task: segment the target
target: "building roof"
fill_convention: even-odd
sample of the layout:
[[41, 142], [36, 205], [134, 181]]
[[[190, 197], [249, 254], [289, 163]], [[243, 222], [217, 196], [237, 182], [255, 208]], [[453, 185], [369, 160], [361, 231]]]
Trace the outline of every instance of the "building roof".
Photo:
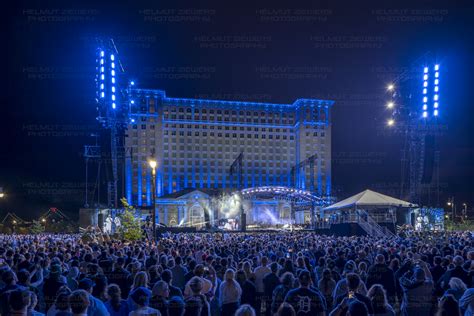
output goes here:
[[412, 207], [416, 206], [415, 204], [395, 198], [367, 189], [366, 190], [348, 198], [329, 206], [323, 209], [326, 211], [333, 210], [342, 209], [361, 206], [362, 207], [369, 207], [373, 208], [378, 207]]
[[227, 191], [226, 189], [208, 188], [195, 188], [189, 187], [191, 188], [185, 188], [179, 191], [178, 191], [161, 196], [157, 199], [177, 199], [184, 196], [189, 194], [195, 191], [201, 192], [207, 195], [212, 196], [217, 196], [222, 193]]

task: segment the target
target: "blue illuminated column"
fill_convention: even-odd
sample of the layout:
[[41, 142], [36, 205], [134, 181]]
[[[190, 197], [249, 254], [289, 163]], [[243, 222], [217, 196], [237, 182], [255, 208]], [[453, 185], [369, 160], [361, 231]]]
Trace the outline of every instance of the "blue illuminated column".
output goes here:
[[168, 225], [168, 206], [164, 206], [164, 210], [163, 223], [166, 225]]
[[433, 84], [434, 82], [433, 89], [433, 114], [436, 118], [439, 114], [439, 69], [439, 64], [436, 64], [434, 67], [434, 77]]
[[423, 72], [423, 88], [422, 95], [423, 93], [422, 100], [422, 116], [423, 118], [427, 118], [428, 116], [428, 96], [429, 80], [428, 82], [429, 76], [429, 67], [424, 67]]
[[110, 86], [112, 110], [113, 109], [115, 110], [117, 106], [116, 104], [117, 99], [116, 94], [116, 79], [115, 62], [115, 58], [114, 54], [111, 54], [110, 57], [110, 66], [111, 82]]
[[132, 197], [132, 190], [133, 180], [132, 175], [133, 175], [131, 158], [131, 154], [127, 155], [125, 163], [126, 183], [126, 196], [127, 202], [131, 205], [133, 204]]
[[139, 159], [138, 163], [137, 172], [137, 205], [141, 206], [142, 204], [142, 163]]

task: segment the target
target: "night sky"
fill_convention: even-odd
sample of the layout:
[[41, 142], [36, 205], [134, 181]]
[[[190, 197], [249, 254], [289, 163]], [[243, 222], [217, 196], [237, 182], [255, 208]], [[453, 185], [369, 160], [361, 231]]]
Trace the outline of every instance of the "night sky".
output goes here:
[[128, 76], [135, 79], [139, 88], [165, 89], [167, 96], [291, 103], [298, 98], [318, 98], [336, 100], [333, 110], [333, 192], [340, 200], [368, 188], [398, 197], [400, 181], [400, 153], [403, 143], [401, 136], [387, 131], [386, 85], [404, 71], [414, 74], [423, 66], [414, 62], [427, 53], [440, 62], [442, 68], [440, 112], [444, 134], [439, 138], [441, 204], [454, 195], [456, 203], [474, 205], [474, 127], [473, 92], [474, 54], [474, 9], [472, 1], [371, 1], [255, 2], [225, 1], [154, 2], [129, 1], [110, 4], [64, 1], [23, 1], [3, 13], [7, 24], [3, 49], [8, 54], [4, 64], [6, 83], [2, 94], [1, 117], [0, 185], [7, 193], [7, 197], [0, 201], [0, 215], [12, 211], [28, 219], [34, 218], [54, 205], [74, 217], [84, 202], [84, 173], [83, 146], [94, 142], [89, 135], [97, 129], [94, 95], [95, 38], [103, 36], [113, 38]]

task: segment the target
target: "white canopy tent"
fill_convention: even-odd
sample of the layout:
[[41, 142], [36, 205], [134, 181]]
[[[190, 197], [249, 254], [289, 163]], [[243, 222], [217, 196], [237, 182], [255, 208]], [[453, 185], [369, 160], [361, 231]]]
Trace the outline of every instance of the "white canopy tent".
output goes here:
[[322, 210], [327, 211], [333, 211], [341, 209], [355, 209], [360, 208], [364, 209], [373, 208], [385, 208], [394, 207], [409, 208], [417, 206], [412, 203], [398, 199], [397, 199], [368, 189], [364, 191], [343, 200], [327, 207]]

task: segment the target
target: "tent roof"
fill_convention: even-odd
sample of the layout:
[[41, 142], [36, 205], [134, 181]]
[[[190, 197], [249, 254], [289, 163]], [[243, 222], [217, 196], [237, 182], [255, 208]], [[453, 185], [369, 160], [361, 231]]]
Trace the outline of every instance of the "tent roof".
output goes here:
[[327, 207], [323, 210], [334, 210], [348, 208], [356, 206], [373, 207], [388, 207], [392, 206], [399, 207], [412, 207], [417, 206], [409, 202], [397, 199], [368, 189], [348, 198]]

